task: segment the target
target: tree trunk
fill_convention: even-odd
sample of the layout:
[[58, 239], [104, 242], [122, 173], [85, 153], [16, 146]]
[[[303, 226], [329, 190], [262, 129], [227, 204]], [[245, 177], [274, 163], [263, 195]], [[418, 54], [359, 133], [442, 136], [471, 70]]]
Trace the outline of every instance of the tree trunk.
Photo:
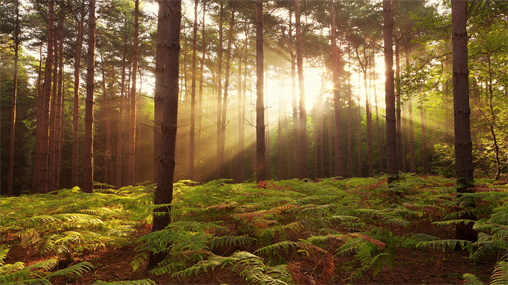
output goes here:
[[[467, 35], [467, 1], [461, 0], [452, 0], [452, 47], [453, 69], [454, 120], [455, 146], [455, 154], [457, 186], [457, 197], [460, 198], [463, 193], [470, 193], [475, 191], [472, 188], [474, 184], [474, 171], [472, 159], [472, 146], [470, 128], [469, 86], [468, 81], [468, 76], [469, 72], [468, 68]], [[473, 241], [477, 241], [477, 233], [473, 228], [473, 223], [459, 223], [456, 227], [456, 238], [466, 240]], [[476, 220], [475, 216], [471, 214], [464, 214], [459, 216], [459, 219], [467, 219]], [[468, 206], [475, 206], [473, 204]]]
[[421, 103], [420, 110], [421, 119], [422, 135], [422, 153], [423, 159], [422, 157], [423, 165], [423, 174], [427, 174], [428, 172], [428, 159], [427, 155], [426, 136], [426, 113], [424, 108], [425, 108], [423, 103]]
[[87, 84], [85, 118], [85, 132], [84, 147], [83, 190], [86, 193], [93, 193], [93, 126], [94, 116], [93, 112], [94, 106], [94, 78], [95, 56], [95, 8], [96, 0], [90, 0], [89, 4], [88, 39], [87, 70]]
[[396, 81], [397, 81], [396, 88], [396, 132], [397, 150], [400, 164], [398, 167], [399, 170], [404, 170], [402, 165], [403, 161], [403, 150], [402, 131], [401, 98], [401, 91], [400, 68], [400, 45], [398, 40], [396, 40], [395, 45], [396, 51], [395, 49]]
[[[375, 104], [376, 128], [377, 141], [378, 151], [378, 156], [379, 172], [382, 173], [384, 172], [383, 163], [383, 155], [381, 140], [381, 132], [379, 124], [378, 100], [377, 96], [376, 87], [375, 85], [373, 89], [373, 93]], [[374, 80], [375, 76], [375, 57], [373, 54], [373, 61], [371, 66], [372, 68], [371, 78], [371, 82]]]
[[221, 145], [222, 139], [221, 140], [222, 124], [222, 86], [222, 74], [223, 40], [223, 16], [224, 12], [223, 7], [223, 1], [220, 1], [219, 20], [219, 40], [217, 60], [218, 64], [217, 79], [218, 84], [217, 111], [217, 144], [216, 167], [216, 179], [223, 178], [224, 174], [224, 149]]
[[298, 178], [302, 179], [307, 177], [307, 144], [306, 121], [305, 92], [303, 66], [302, 38], [301, 24], [300, 17], [301, 19], [300, 5], [299, 0], [294, 0], [295, 14], [295, 22], [296, 44], [296, 56], [298, 72], [299, 92], [300, 92], [299, 101], [299, 110], [300, 114], [299, 119], [299, 156], [299, 162], [297, 166], [299, 169], [298, 174]]
[[43, 116], [44, 94], [44, 90], [41, 90], [42, 66], [42, 44], [40, 48], [39, 68], [38, 72], [37, 91], [38, 98], [37, 99], [37, 106], [36, 129], [36, 138], [34, 156], [34, 161], [32, 177], [32, 186], [31, 193], [34, 194], [39, 191], [40, 177], [40, 170], [42, 155], [41, 156], [42, 148], [42, 124]]
[[20, 30], [19, 27], [19, 0], [16, 0], [16, 21], [15, 28], [14, 51], [14, 63], [13, 84], [13, 88], [12, 103], [10, 136], [9, 159], [8, 185], [7, 194], [9, 197], [12, 196], [13, 184], [14, 162], [14, 149], [15, 135], [16, 113], [17, 90], [18, 64], [18, 56], [20, 40], [19, 37]]
[[130, 103], [129, 108], [130, 112], [129, 117], [129, 140], [128, 171], [128, 179], [127, 184], [134, 185], [136, 181], [135, 165], [136, 155], [135, 149], [136, 141], [135, 135], [136, 133], [136, 87], [138, 63], [139, 31], [139, 0], [135, 0], [135, 8], [134, 13], [135, 17], [134, 30], [133, 57], [132, 82], [132, 86], [130, 96]]
[[194, 180], [194, 171], [195, 149], [195, 130], [196, 126], [195, 121], [196, 117], [195, 113], [196, 101], [196, 66], [197, 40], [198, 18], [198, 7], [199, 1], [195, 0], [194, 11], [193, 35], [192, 50], [192, 65], [191, 70], [192, 74], [191, 83], [191, 110], [189, 142], [189, 160], [188, 179]]
[[[415, 153], [414, 148], [414, 134], [413, 121], [412, 102], [412, 98], [408, 98], [408, 123], [409, 141], [410, 163], [410, 170], [412, 173], [416, 173]], [[410, 43], [406, 43], [406, 64], [407, 74], [410, 75], [410, 64], [409, 60], [410, 56]]]
[[[38, 193], [44, 194], [48, 192], [48, 164], [49, 156], [48, 152], [49, 148], [49, 111], [51, 92], [51, 75], [53, 62], [54, 34], [54, 4], [53, 0], [48, 0], [49, 9], [48, 20], [48, 33], [47, 56], [45, 68], [44, 94], [42, 116], [41, 141], [41, 147], [40, 151], [41, 155], [40, 162], [38, 166], [40, 170], [38, 174], [39, 186]], [[34, 173], [38, 171], [38, 169], [34, 169]]]
[[59, 186], [60, 176], [60, 172], [62, 144], [63, 101], [64, 97], [63, 88], [63, 68], [64, 70], [63, 57], [64, 57], [63, 52], [64, 51], [63, 46], [64, 36], [63, 25], [65, 18], [64, 10], [64, 6], [61, 7], [60, 15], [58, 32], [59, 40], [58, 73], [57, 94], [56, 100], [55, 133], [55, 151], [53, 169], [53, 190], [57, 190], [61, 187]]
[[393, 18], [391, 2], [390, 0], [383, 0], [383, 13], [384, 35], [384, 47], [385, 69], [385, 93], [386, 115], [386, 134], [387, 172], [389, 176], [388, 180], [389, 184], [398, 178], [397, 146], [396, 135], [395, 97], [394, 86], [393, 59], [393, 48], [392, 44], [393, 32]]
[[256, 88], [257, 97], [256, 102], [256, 177], [257, 181], [267, 180], [266, 179], [265, 132], [265, 126], [264, 113], [265, 109], [264, 104], [264, 73], [263, 34], [263, 5], [262, 0], [256, 0], [255, 4], [256, 10]]
[[63, 27], [63, 22], [59, 21], [56, 32], [54, 36], [54, 57], [53, 74], [51, 95], [50, 112], [49, 148], [48, 180], [48, 191], [56, 190], [54, 183], [55, 163], [55, 159], [56, 133], [56, 110], [58, 83], [58, 65], [59, 59], [58, 40], [58, 36], [60, 31]]
[[81, 58], [83, 40], [84, 30], [84, 12], [79, 20], [76, 16], [76, 21], [78, 21], [78, 33], [76, 41], [75, 57], [74, 76], [74, 91], [73, 120], [73, 139], [72, 162], [72, 186], [78, 186], [78, 167], [79, 161], [78, 157], [79, 149], [79, 96], [80, 80]]
[[339, 52], [336, 40], [337, 37], [335, 15], [335, 5], [333, 0], [329, 0], [330, 8], [330, 15], [331, 19], [330, 23], [331, 35], [331, 43], [332, 65], [332, 74], [334, 86], [333, 89], [335, 124], [335, 170], [334, 175], [344, 177], [346, 176], [344, 159], [342, 137], [341, 107], [340, 89]]
[[[168, 3], [169, 20], [168, 21], [169, 29], [165, 36], [167, 40], [162, 41], [168, 43], [165, 62], [165, 82], [163, 98], [164, 104], [161, 138], [160, 159], [158, 170], [157, 185], [155, 192], [154, 204], [168, 204], [172, 202], [173, 192], [173, 184], [175, 165], [175, 152], [177, 129], [178, 106], [179, 86], [178, 82], [179, 72], [180, 39], [181, 17], [181, 0], [173, 0]], [[163, 229], [171, 223], [171, 206], [153, 209], [160, 214], [153, 215], [153, 232]], [[167, 252], [151, 253], [149, 259], [147, 270], [153, 269], [157, 264], [163, 260]], [[159, 5], [164, 4], [160, 0]]]
[[206, 8], [206, 2], [202, 0], [203, 4], [202, 32], [202, 43], [201, 60], [200, 64], [201, 68], [200, 75], [200, 86], [199, 97], [197, 107], [197, 129], [198, 127], [197, 142], [196, 155], [197, 159], [196, 166], [196, 173], [195, 178], [198, 182], [202, 180], [202, 169], [201, 165], [202, 151], [202, 119], [203, 111], [202, 113], [203, 92], [204, 70], [204, 64], [206, 53], [206, 32], [205, 28]]
[[368, 88], [368, 80], [367, 76], [369, 64], [368, 57], [364, 49], [365, 65], [364, 82], [365, 86], [366, 94], [365, 92], [366, 98], [366, 115], [367, 133], [367, 137], [368, 167], [369, 177], [373, 177], [373, 166], [372, 151], [373, 153], [372, 144], [372, 119], [370, 101], [370, 85]]
[[[347, 161], [348, 173], [348, 177], [353, 177], [352, 160], [352, 91], [351, 76], [352, 76], [351, 72], [348, 72], [348, 95], [349, 93], [348, 100], [348, 152]], [[351, 55], [349, 51], [348, 56], [348, 65], [351, 66]]]

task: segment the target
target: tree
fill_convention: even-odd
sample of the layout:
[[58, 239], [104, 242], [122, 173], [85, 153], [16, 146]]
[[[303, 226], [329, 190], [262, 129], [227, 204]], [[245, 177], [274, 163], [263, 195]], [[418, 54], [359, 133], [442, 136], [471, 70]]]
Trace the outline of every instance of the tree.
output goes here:
[[135, 168], [136, 152], [136, 134], [136, 84], [137, 80], [136, 79], [138, 67], [138, 58], [139, 54], [138, 50], [139, 46], [139, 0], [135, 0], [135, 8], [134, 13], [135, 17], [134, 30], [133, 57], [132, 81], [132, 85], [130, 97], [129, 114], [130, 115], [129, 122], [129, 144], [128, 167], [128, 184], [134, 185], [136, 178]]
[[195, 131], [196, 125], [195, 121], [196, 117], [195, 113], [196, 101], [196, 76], [197, 78], [196, 69], [196, 65], [197, 57], [196, 59], [197, 47], [197, 41], [198, 19], [198, 7], [199, 1], [195, 0], [194, 13], [193, 33], [192, 44], [192, 66], [191, 70], [192, 74], [191, 85], [191, 118], [190, 129], [189, 156], [189, 161], [188, 178], [192, 180], [194, 179], [194, 171], [195, 149]]
[[[173, 195], [173, 182], [175, 166], [175, 152], [177, 128], [179, 84], [178, 85], [179, 72], [180, 39], [181, 17], [181, 0], [161, 0], [159, 3], [159, 10], [161, 10], [160, 5], [165, 5], [167, 2], [168, 12], [168, 21], [169, 29], [162, 42], [168, 42], [167, 46], [165, 62], [165, 82], [163, 98], [164, 104], [163, 115], [161, 127], [161, 140], [160, 157], [157, 180], [157, 186], [155, 193], [154, 204], [171, 204]], [[152, 231], [156, 231], [164, 229], [171, 221], [171, 205], [154, 209], [153, 224]], [[163, 252], [159, 253], [151, 253], [147, 268], [150, 269], [154, 268], [158, 263], [162, 261], [167, 253]]]
[[265, 144], [265, 140], [264, 99], [264, 73], [263, 34], [263, 5], [262, 0], [256, 0], [255, 4], [256, 18], [256, 95], [257, 93], [256, 100], [256, 180], [261, 181], [266, 179], [266, 167]]
[[298, 73], [298, 79], [300, 96], [299, 97], [299, 144], [299, 154], [298, 156], [299, 162], [297, 166], [299, 170], [298, 173], [298, 178], [302, 179], [307, 176], [307, 143], [306, 120], [307, 120], [305, 102], [305, 90], [303, 70], [302, 36], [301, 25], [301, 16], [300, 5], [299, 0], [294, 0], [295, 14], [295, 23], [296, 43], [295, 47], [296, 53], [296, 57]]
[[[453, 87], [454, 109], [455, 156], [455, 161], [457, 185], [457, 197], [459, 198], [465, 193], [471, 193], [474, 182], [472, 155], [472, 145], [470, 129], [469, 85], [468, 78], [469, 71], [468, 66], [468, 57], [467, 46], [468, 42], [467, 35], [467, 0], [452, 0], [452, 48], [453, 70]], [[473, 228], [473, 223], [458, 223], [456, 227], [456, 238], [465, 240], [476, 241], [477, 237], [477, 233]], [[460, 219], [476, 219], [474, 215], [468, 212], [459, 216]]]
[[396, 135], [395, 99], [394, 84], [393, 57], [393, 20], [391, 0], [383, 0], [384, 48], [385, 70], [385, 93], [386, 115], [386, 136], [387, 172], [389, 176], [389, 184], [398, 178], [397, 146]]
[[85, 124], [84, 155], [83, 182], [83, 191], [87, 193], [93, 193], [93, 136], [94, 138], [93, 130], [94, 116], [93, 112], [94, 106], [94, 84], [95, 52], [95, 29], [96, 25], [95, 18], [95, 0], [89, 0], [88, 39], [87, 68], [87, 75], [86, 80], [87, 84], [86, 93]]
[[17, 90], [18, 80], [18, 64], [19, 52], [20, 38], [19, 15], [19, 0], [16, 0], [16, 16], [14, 46], [14, 62], [13, 85], [12, 105], [11, 120], [10, 142], [9, 153], [9, 165], [8, 182], [8, 186], [7, 195], [12, 197], [14, 166], [14, 147], [15, 135], [16, 113]]
[[334, 86], [333, 93], [334, 97], [333, 97], [335, 117], [335, 171], [334, 175], [337, 176], [345, 177], [345, 170], [343, 149], [342, 138], [341, 109], [340, 86], [339, 63], [339, 52], [336, 41], [337, 36], [335, 16], [335, 5], [333, 0], [329, 0], [330, 6], [330, 18], [331, 40], [332, 68], [332, 73]]

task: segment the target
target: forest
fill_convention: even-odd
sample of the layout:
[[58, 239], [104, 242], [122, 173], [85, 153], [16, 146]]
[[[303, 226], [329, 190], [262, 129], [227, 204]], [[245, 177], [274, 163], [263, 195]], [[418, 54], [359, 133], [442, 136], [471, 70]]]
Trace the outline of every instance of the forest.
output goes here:
[[352, 284], [415, 284], [508, 284], [508, 7], [508, 1], [426, 0], [107, 0], [0, 0], [0, 100], [1, 116], [0, 283], [5, 284]]

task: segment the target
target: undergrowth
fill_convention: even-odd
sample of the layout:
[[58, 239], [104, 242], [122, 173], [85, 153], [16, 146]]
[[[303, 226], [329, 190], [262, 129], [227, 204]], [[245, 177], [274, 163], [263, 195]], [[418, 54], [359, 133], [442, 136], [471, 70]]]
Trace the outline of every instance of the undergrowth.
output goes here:
[[[88, 255], [111, 248], [136, 245], [135, 257], [131, 264], [134, 271], [143, 270], [150, 252], [167, 252], [167, 258], [149, 273], [156, 275], [168, 275], [178, 284], [205, 275], [212, 280], [222, 270], [229, 270], [247, 283], [260, 284], [322, 284], [344, 282], [356, 282], [368, 275], [375, 280], [377, 274], [396, 266], [397, 249], [405, 248], [416, 252], [436, 249], [449, 251], [460, 247], [467, 251], [472, 262], [478, 262], [497, 255], [497, 264], [490, 280], [492, 284], [502, 284], [507, 277], [507, 258], [501, 254], [508, 251], [508, 207], [506, 186], [493, 185], [488, 181], [477, 181], [476, 193], [467, 194], [457, 199], [453, 180], [441, 177], [402, 174], [396, 185], [388, 188], [386, 177], [341, 179], [329, 178], [317, 182], [300, 180], [270, 181], [234, 184], [227, 180], [218, 180], [203, 184], [185, 180], [175, 184], [171, 224], [164, 230], [139, 236], [139, 232], [149, 231], [151, 224], [153, 185], [125, 187], [119, 190], [107, 189], [96, 190], [93, 194], [84, 194], [78, 188], [61, 190], [50, 194], [2, 198], [0, 230], [3, 245], [20, 247], [26, 251], [26, 256], [37, 255], [57, 261], [70, 260], [69, 267], [75, 266]], [[457, 240], [446, 235], [460, 222], [471, 222], [479, 233], [479, 239], [475, 242]], [[462, 272], [464, 283], [471, 284], [490, 281], [476, 277], [473, 273]], [[478, 217], [477, 221], [458, 220], [461, 211], [469, 211]], [[476, 207], [459, 207], [459, 203], [475, 200]], [[135, 284], [150, 284], [150, 279], [131, 281]]]

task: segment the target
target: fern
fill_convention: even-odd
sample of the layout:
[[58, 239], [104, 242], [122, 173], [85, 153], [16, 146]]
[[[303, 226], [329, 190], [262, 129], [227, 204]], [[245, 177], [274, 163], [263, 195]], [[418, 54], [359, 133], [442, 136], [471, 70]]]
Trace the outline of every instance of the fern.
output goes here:
[[448, 247], [450, 249], [454, 250], [457, 246], [458, 244], [463, 250], [466, 249], [471, 250], [472, 248], [472, 242], [464, 240], [448, 239], [446, 240], [436, 240], [419, 242], [416, 246], [418, 248], [429, 248], [438, 249], [440, 248], [444, 250]]
[[288, 241], [284, 241], [263, 247], [260, 248], [255, 251], [254, 250], [254, 254], [258, 254], [273, 255], [279, 254], [279, 252], [283, 250], [287, 253], [288, 253], [290, 249], [294, 249], [298, 246], [298, 242]]
[[51, 273], [45, 276], [45, 278], [48, 278], [60, 276], [80, 276], [89, 271], [95, 268], [94, 267], [91, 263], [90, 263], [86, 261], [82, 261], [82, 262], [75, 264], [71, 266]]
[[508, 284], [508, 262], [504, 261], [501, 261], [496, 264], [493, 273], [491, 277], [491, 285], [503, 285]]
[[117, 281], [107, 282], [99, 280], [93, 282], [92, 285], [155, 285], [156, 283], [150, 279], [140, 279], [142, 280], [137, 280], [121, 281]]
[[248, 244], [256, 240], [256, 239], [250, 237], [244, 236], [223, 236], [219, 237], [216, 237], [209, 239], [210, 249], [212, 249], [223, 246], [228, 245], [243, 245]]
[[464, 285], [485, 285], [479, 278], [474, 275], [469, 273], [466, 273], [462, 275], [462, 277], [464, 280]]

